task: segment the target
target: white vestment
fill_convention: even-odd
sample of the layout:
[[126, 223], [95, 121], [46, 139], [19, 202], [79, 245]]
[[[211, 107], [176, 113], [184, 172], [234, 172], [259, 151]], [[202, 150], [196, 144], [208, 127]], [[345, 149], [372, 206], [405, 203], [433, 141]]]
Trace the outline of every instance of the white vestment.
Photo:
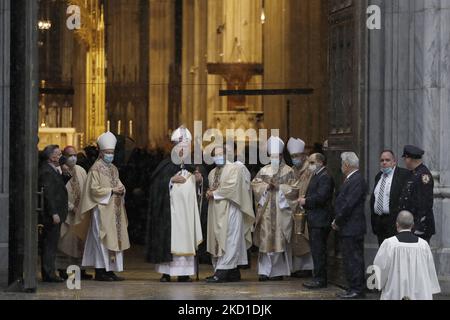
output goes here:
[[406, 243], [400, 242], [395, 236], [384, 241], [375, 257], [374, 264], [381, 272], [379, 282], [380, 288], [382, 291], [381, 300], [401, 300], [406, 297], [412, 300], [433, 300], [433, 294], [440, 293], [440, 288], [436, 272], [433, 258], [431, 250], [427, 242], [419, 238], [419, 243]]
[[158, 273], [166, 274], [172, 276], [188, 276], [196, 274], [195, 259], [195, 255], [199, 245], [203, 242], [202, 231], [196, 193], [196, 183], [195, 176], [190, 173], [186, 170], [183, 170], [177, 174], [187, 179], [185, 184], [174, 184], [170, 183], [171, 221], [171, 252], [174, 260], [170, 263], [158, 264], [155, 267]]
[[[226, 242], [225, 254], [218, 258], [212, 256], [212, 261], [214, 270], [231, 270], [236, 268], [240, 265], [247, 265], [248, 263], [246, 244], [244, 236], [244, 226], [242, 213], [239, 208], [231, 203], [229, 209], [229, 217]], [[223, 200], [222, 197], [215, 195], [215, 200]]]
[[[100, 214], [98, 207], [93, 210], [91, 223], [86, 240], [85, 248], [83, 256], [82, 265], [84, 267], [94, 267], [97, 269], [106, 269], [106, 271], [123, 272], [123, 251], [117, 252], [115, 254], [115, 258], [111, 256], [110, 251], [105, 247], [100, 238], [100, 232], [99, 228]], [[103, 200], [101, 204], [107, 204], [112, 196], [110, 195]]]

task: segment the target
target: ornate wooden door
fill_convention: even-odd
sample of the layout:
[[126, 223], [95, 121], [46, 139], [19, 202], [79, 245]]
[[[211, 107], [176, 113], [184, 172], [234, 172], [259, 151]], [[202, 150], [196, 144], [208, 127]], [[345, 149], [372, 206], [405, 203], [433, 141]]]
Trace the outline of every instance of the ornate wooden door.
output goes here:
[[[361, 20], [364, 1], [356, 0], [328, 0], [329, 36], [329, 56], [328, 60], [329, 76], [329, 135], [328, 166], [334, 177], [338, 191], [342, 181], [340, 153], [347, 151], [353, 151], [357, 153], [363, 164], [362, 145], [362, 120], [360, 82], [360, 78], [363, 53], [362, 38], [364, 34], [361, 30]], [[329, 243], [329, 252], [332, 256], [330, 260], [329, 270], [331, 271], [330, 280], [345, 285], [343, 275], [338, 243], [333, 231]]]

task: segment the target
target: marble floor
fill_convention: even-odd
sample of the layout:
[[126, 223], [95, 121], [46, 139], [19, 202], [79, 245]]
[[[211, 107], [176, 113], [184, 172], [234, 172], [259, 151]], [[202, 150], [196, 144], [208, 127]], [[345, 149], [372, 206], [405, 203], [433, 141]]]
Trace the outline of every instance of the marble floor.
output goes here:
[[[125, 265], [126, 271], [120, 274], [127, 279], [123, 282], [110, 282], [82, 281], [80, 290], [71, 290], [67, 289], [66, 283], [58, 284], [51, 284], [39, 282], [37, 292], [32, 294], [0, 292], [0, 300], [332, 300], [341, 289], [331, 284], [327, 289], [312, 291], [302, 288], [303, 279], [288, 278], [280, 282], [258, 282], [256, 272], [253, 268], [249, 270], [242, 270], [243, 281], [238, 283], [220, 284], [206, 284], [204, 279], [212, 273], [210, 265], [200, 265], [200, 281], [195, 281], [191, 283], [159, 283], [160, 275], [154, 271], [153, 266], [144, 262], [142, 255], [142, 248], [136, 247], [128, 252], [125, 257]], [[367, 299], [378, 299], [378, 294], [368, 294]]]

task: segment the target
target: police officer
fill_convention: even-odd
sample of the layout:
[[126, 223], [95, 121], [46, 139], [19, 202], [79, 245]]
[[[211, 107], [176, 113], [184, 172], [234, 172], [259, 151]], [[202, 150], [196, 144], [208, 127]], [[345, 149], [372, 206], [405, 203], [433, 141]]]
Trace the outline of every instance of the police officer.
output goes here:
[[425, 152], [416, 146], [408, 145], [404, 149], [403, 157], [407, 169], [411, 171], [411, 174], [402, 193], [400, 200], [400, 210], [409, 210], [414, 216], [414, 233], [428, 242], [435, 233], [435, 224], [433, 210], [433, 203], [434, 199], [433, 195], [434, 183], [432, 175], [428, 168], [423, 163], [422, 158]]

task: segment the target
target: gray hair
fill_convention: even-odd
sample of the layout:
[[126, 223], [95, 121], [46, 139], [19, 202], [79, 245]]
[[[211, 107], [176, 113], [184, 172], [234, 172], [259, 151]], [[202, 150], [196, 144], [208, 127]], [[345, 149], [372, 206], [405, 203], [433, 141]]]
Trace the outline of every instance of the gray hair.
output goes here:
[[42, 153], [43, 159], [45, 160], [49, 160], [49, 159], [53, 154], [56, 151], [54, 150], [61, 148], [57, 145], [48, 145], [50, 146], [46, 146]]
[[407, 229], [412, 229], [414, 225], [414, 218], [411, 212], [407, 211], [401, 211], [398, 215], [396, 221], [399, 227], [404, 230]]
[[359, 168], [359, 159], [357, 155], [353, 152], [345, 152], [341, 154], [341, 158], [343, 163], [347, 163], [348, 166], [354, 168]]

